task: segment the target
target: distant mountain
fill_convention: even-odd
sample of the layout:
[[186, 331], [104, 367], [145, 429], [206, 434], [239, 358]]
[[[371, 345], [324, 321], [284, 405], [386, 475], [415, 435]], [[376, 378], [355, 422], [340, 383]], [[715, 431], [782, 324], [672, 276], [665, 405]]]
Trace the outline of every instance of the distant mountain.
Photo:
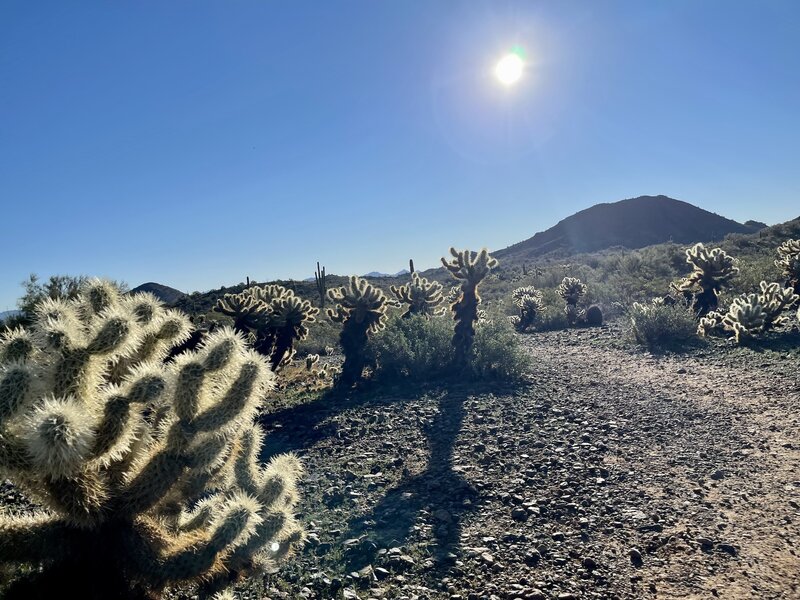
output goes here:
[[567, 254], [597, 251], [613, 247], [639, 248], [669, 241], [683, 244], [720, 240], [729, 233], [753, 233], [767, 225], [752, 220], [742, 224], [682, 201], [660, 195], [656, 196], [643, 196], [611, 203], [598, 204], [578, 212], [528, 239], [493, 253], [495, 257], [503, 259], [521, 259], [532, 258], [556, 251]]
[[10, 317], [13, 317], [18, 315], [22, 312], [18, 310], [8, 310], [10, 311], [6, 311], [0, 312], [0, 321], [2, 321]]
[[391, 278], [398, 277], [409, 274], [410, 271], [408, 269], [404, 269], [394, 274], [390, 274], [374, 271], [362, 275], [362, 277], [379, 278]]
[[172, 305], [184, 297], [186, 294], [176, 289], [154, 282], [147, 282], [131, 290], [129, 293], [148, 292], [154, 295], [159, 299], [166, 304]]

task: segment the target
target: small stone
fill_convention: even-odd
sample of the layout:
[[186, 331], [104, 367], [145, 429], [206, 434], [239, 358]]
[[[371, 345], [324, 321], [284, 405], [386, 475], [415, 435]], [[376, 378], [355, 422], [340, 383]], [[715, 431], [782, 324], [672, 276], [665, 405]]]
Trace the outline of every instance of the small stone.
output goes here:
[[711, 474], [710, 478], [713, 480], [720, 480], [724, 478], [726, 473], [722, 470], [718, 469], [718, 470]]
[[591, 571], [597, 568], [597, 564], [595, 560], [593, 558], [589, 557], [585, 557], [582, 562], [584, 568], [590, 571]]
[[527, 521], [528, 517], [528, 512], [525, 508], [521, 507], [517, 507], [512, 510], [511, 515], [513, 520], [521, 522]]
[[634, 566], [640, 566], [643, 564], [643, 560], [642, 556], [641, 551], [634, 547], [629, 550], [628, 554], [629, 554], [631, 562]]

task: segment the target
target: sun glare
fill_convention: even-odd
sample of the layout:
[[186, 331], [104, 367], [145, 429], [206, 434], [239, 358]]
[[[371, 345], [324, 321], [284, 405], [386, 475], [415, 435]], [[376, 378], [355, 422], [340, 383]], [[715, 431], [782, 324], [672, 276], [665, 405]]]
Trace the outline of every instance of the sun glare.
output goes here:
[[495, 68], [495, 74], [497, 78], [503, 85], [510, 86], [514, 84], [521, 78], [525, 66], [522, 58], [516, 53], [509, 53], [502, 58], [497, 64]]

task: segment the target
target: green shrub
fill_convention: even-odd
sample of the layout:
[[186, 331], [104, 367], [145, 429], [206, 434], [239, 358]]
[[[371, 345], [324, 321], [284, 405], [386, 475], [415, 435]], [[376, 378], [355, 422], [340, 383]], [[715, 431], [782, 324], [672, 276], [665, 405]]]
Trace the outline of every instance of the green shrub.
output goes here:
[[[427, 318], [419, 316], [404, 318], [393, 316], [388, 322], [386, 328], [371, 338], [368, 347], [369, 362], [373, 365], [373, 380], [395, 380], [412, 379], [416, 382], [436, 381], [452, 373], [452, 321], [446, 318]], [[469, 353], [466, 373], [478, 379], [519, 379], [529, 365], [529, 357], [522, 349], [511, 325], [502, 318], [494, 315], [487, 320], [477, 322], [474, 343]]]
[[629, 312], [631, 333], [636, 342], [650, 348], [665, 348], [683, 344], [694, 337], [697, 329], [697, 324], [693, 310], [685, 304], [679, 303], [672, 305], [656, 302], [646, 304], [634, 303]]

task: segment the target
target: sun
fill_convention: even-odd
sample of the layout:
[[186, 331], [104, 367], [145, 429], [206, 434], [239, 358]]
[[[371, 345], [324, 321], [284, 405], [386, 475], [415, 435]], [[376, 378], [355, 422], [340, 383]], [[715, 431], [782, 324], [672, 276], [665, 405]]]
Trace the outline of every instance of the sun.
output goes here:
[[523, 59], [516, 53], [512, 52], [504, 56], [497, 64], [495, 68], [495, 74], [500, 83], [506, 86], [510, 86], [519, 81], [523, 73], [525, 65]]

